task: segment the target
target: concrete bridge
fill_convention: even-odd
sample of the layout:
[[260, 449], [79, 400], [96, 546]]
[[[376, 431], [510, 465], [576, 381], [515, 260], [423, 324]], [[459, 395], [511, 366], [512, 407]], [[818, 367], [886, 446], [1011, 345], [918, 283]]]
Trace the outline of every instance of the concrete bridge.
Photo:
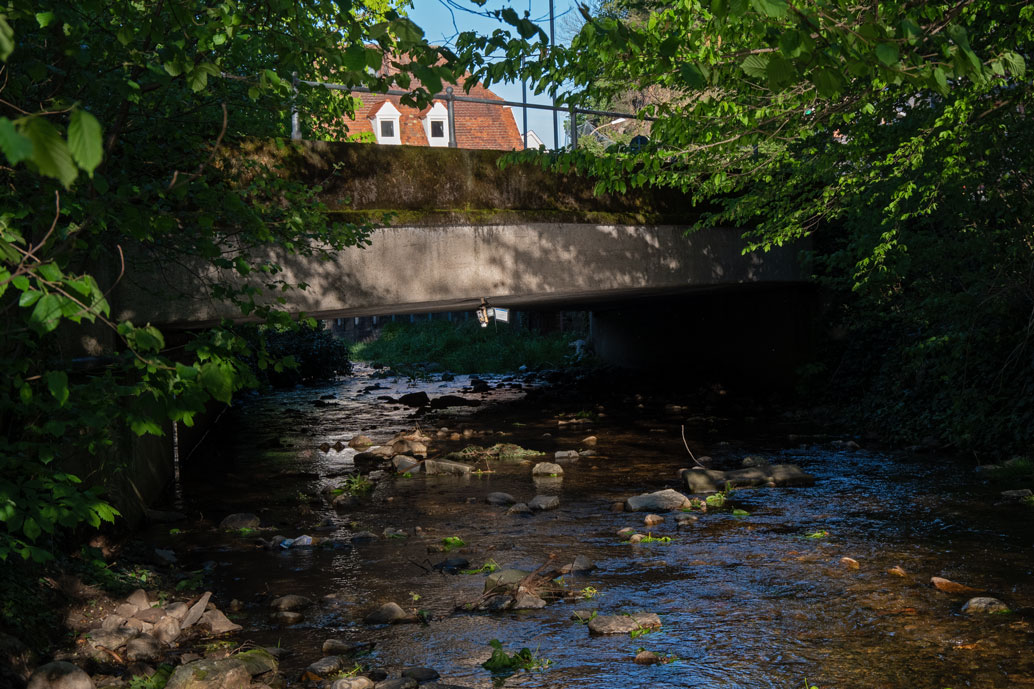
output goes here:
[[[798, 259], [801, 246], [743, 255], [739, 229], [715, 229], [686, 236], [685, 231], [695, 218], [687, 198], [677, 193], [639, 192], [626, 196], [593, 196], [591, 182], [573, 175], [556, 175], [531, 166], [498, 167], [499, 152], [310, 142], [285, 148], [255, 142], [241, 154], [274, 163], [288, 175], [323, 186], [322, 201], [340, 218], [359, 222], [379, 219], [387, 209], [395, 214], [389, 225], [373, 232], [369, 246], [336, 252], [326, 260], [301, 256], [268, 256], [284, 268], [277, 277], [309, 288], [282, 293], [287, 309], [324, 319], [383, 314], [473, 310], [485, 297], [491, 305], [524, 309], [590, 309], [597, 332], [610, 332], [595, 345], [616, 360], [643, 357], [620, 331], [657, 332], [657, 323], [691, 322], [695, 342], [703, 328], [722, 333], [722, 341], [754, 333], [733, 328], [729, 310], [754, 312], [754, 321], [769, 329], [799, 329], [801, 291], [807, 277]], [[203, 284], [225, 280], [230, 271], [169, 269], [136, 257], [116, 299], [121, 317], [174, 329], [203, 327], [240, 314], [224, 303], [209, 298]], [[679, 331], [664, 336], [685, 346], [686, 335]], [[679, 314], [687, 299], [696, 304], [691, 315]], [[712, 325], [700, 319], [717, 307]], [[796, 349], [799, 337], [779, 337]]]

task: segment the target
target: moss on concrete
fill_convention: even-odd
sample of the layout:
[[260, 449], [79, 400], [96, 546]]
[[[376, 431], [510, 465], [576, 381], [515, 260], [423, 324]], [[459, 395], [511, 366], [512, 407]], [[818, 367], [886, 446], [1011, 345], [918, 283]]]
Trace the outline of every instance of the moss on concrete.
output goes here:
[[273, 140], [251, 140], [241, 143], [241, 158], [225, 157], [224, 163], [235, 167], [248, 158], [264, 162], [297, 179], [322, 188], [321, 199], [331, 210], [349, 214], [356, 220], [379, 220], [387, 209], [397, 214], [393, 225], [439, 225], [457, 221], [472, 224], [500, 224], [518, 222], [587, 222], [599, 224], [678, 224], [694, 222], [697, 213], [687, 196], [668, 190], [638, 190], [627, 195], [593, 194], [594, 180], [572, 173], [558, 174], [528, 163], [499, 166], [506, 152], [406, 146], [385, 146], [338, 142], [289, 142]]

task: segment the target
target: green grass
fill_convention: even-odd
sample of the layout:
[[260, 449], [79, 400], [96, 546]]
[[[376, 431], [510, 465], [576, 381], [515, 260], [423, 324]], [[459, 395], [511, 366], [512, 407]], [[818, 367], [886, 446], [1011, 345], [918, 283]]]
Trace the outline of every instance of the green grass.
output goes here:
[[514, 324], [494, 323], [482, 329], [474, 319], [458, 323], [445, 321], [427, 321], [416, 323], [391, 323], [385, 327], [378, 339], [353, 345], [351, 355], [354, 360], [383, 365], [402, 371], [421, 363], [434, 362], [455, 373], [499, 373], [513, 371], [522, 366], [556, 368], [570, 363], [573, 349], [568, 346], [574, 335], [536, 335]]

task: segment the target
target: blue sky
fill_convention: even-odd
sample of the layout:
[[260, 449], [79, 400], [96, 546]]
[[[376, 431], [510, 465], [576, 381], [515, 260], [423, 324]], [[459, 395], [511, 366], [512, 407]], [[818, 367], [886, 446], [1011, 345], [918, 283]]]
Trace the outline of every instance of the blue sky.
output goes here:
[[[549, 0], [517, 0], [510, 2], [491, 0], [482, 8], [467, 0], [413, 0], [413, 6], [406, 14], [424, 30], [429, 41], [438, 45], [454, 46], [457, 33], [470, 30], [486, 33], [506, 26], [494, 19], [483, 16], [488, 12], [510, 6], [523, 15], [528, 9], [533, 20], [543, 19], [540, 25], [548, 33]], [[573, 0], [554, 0], [555, 34], [557, 43], [567, 40], [577, 22]], [[528, 109], [528, 128], [536, 133], [548, 148], [553, 146], [553, 121], [551, 112]], [[522, 101], [522, 88], [520, 83], [492, 85], [491, 89], [505, 100]], [[560, 113], [558, 123], [560, 144], [565, 144], [564, 123], [566, 117]], [[545, 96], [534, 96], [528, 91], [528, 102], [550, 104], [550, 99]], [[522, 110], [515, 107], [514, 114], [518, 128], [523, 131]]]

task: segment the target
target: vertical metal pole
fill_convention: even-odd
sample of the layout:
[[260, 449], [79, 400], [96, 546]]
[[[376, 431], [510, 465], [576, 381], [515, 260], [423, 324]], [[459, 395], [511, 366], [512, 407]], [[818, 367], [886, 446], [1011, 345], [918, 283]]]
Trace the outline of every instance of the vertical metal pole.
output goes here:
[[292, 73], [292, 87], [293, 91], [291, 111], [291, 139], [299, 142], [302, 138], [300, 124], [299, 113], [297, 105], [298, 81], [298, 75], [296, 71]]
[[570, 138], [571, 146], [572, 150], [577, 149], [578, 143], [578, 135], [575, 109], [573, 105], [569, 105], [569, 116]]
[[[525, 104], [522, 110], [523, 114], [523, 148], [525, 151], [528, 147], [528, 119], [527, 96], [527, 82], [526, 78], [522, 80], [522, 102]], [[522, 57], [522, 68], [524, 61]]]
[[[554, 27], [555, 23], [554, 10], [554, 0], [549, 0], [549, 15], [551, 59], [553, 59], [552, 51], [555, 45], [555, 40]], [[558, 114], [555, 108], [552, 112], [553, 122], [553, 134], [554, 150], [560, 149], [558, 138]], [[556, 100], [554, 94], [553, 103], [554, 109], [556, 106]]]
[[453, 148], [457, 148], [454, 106], [454, 90], [452, 86], [446, 88], [447, 100], [448, 121], [449, 135], [449, 147]]

